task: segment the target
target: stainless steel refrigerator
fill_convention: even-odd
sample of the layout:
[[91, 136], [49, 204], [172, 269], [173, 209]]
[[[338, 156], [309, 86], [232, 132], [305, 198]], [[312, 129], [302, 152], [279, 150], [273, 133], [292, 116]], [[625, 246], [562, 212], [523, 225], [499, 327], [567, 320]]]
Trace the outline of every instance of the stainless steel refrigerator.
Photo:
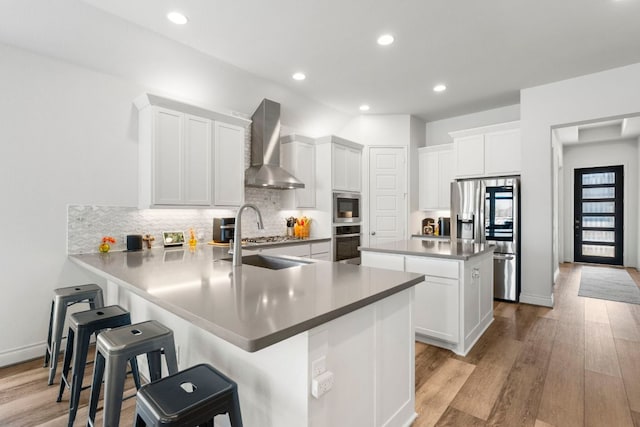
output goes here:
[[518, 302], [520, 292], [520, 180], [518, 176], [463, 180], [454, 181], [451, 185], [451, 242], [458, 240], [468, 242], [492, 244], [496, 246], [494, 254], [494, 299]]

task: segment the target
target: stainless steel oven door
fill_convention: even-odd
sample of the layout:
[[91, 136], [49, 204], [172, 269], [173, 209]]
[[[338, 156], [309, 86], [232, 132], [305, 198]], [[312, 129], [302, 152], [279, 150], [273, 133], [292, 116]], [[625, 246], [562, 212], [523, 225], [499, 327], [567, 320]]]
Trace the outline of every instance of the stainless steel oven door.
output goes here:
[[335, 249], [334, 254], [334, 261], [356, 264], [360, 264], [360, 252], [358, 248], [360, 245], [360, 241], [361, 235], [359, 233], [355, 234], [334, 235], [334, 245]]

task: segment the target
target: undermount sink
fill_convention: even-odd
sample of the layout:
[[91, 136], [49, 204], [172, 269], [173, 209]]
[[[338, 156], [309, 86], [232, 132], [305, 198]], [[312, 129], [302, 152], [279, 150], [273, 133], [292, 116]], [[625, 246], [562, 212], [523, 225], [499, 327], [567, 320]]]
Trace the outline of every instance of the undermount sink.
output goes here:
[[[291, 259], [293, 258], [265, 255], [250, 255], [242, 257], [242, 264], [245, 264], [269, 269], [273, 270], [277, 270], [310, 264], [313, 262], [311, 261], [305, 261], [298, 259]], [[225, 261], [232, 261], [232, 259], [224, 258]]]

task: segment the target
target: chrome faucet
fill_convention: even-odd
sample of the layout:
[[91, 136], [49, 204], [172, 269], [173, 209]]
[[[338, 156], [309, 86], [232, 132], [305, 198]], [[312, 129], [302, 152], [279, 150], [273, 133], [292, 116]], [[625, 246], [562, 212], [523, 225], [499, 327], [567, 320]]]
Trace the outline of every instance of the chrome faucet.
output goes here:
[[259, 229], [261, 230], [264, 228], [261, 214], [258, 208], [253, 204], [244, 204], [239, 208], [235, 218], [235, 226], [233, 244], [233, 259], [232, 263], [234, 267], [242, 265], [242, 255], [241, 232], [241, 220], [242, 212], [247, 208], [253, 209], [256, 213], [258, 221], [257, 224]]

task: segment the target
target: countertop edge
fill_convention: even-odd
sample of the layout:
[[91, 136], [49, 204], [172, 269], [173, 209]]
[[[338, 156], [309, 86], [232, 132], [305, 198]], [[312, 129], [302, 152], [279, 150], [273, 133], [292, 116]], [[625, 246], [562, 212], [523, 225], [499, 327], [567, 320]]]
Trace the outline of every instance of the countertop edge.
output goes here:
[[415, 277], [399, 285], [317, 316], [264, 336], [253, 339], [246, 338], [199, 317], [188, 311], [155, 297], [147, 292], [92, 265], [85, 262], [73, 255], [67, 256], [72, 262], [96, 275], [123, 287], [144, 299], [166, 310], [175, 315], [184, 319], [230, 343], [248, 352], [255, 352], [335, 319], [416, 285], [424, 280], [424, 275], [415, 273], [404, 273]]
[[419, 252], [415, 251], [394, 249], [363, 247], [359, 247], [359, 251], [396, 254], [425, 257], [461, 260], [466, 261], [472, 258], [480, 256], [494, 251], [496, 247], [488, 246], [482, 250], [472, 255], [456, 255], [436, 253]]

